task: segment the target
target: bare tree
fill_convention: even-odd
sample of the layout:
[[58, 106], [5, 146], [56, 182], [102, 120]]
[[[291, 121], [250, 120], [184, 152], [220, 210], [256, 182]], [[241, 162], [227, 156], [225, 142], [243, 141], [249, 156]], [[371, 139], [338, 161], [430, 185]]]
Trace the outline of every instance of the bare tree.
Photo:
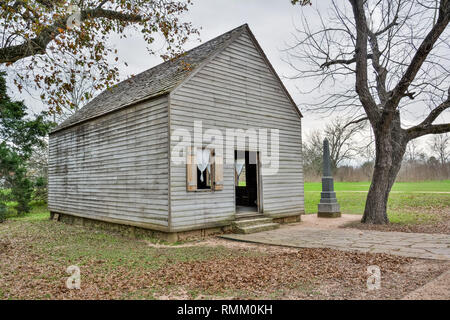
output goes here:
[[364, 128], [365, 126], [363, 122], [355, 123], [354, 122], [346, 124], [343, 119], [338, 117], [330, 123], [326, 125], [323, 133], [317, 130], [312, 132], [306, 139], [303, 147], [304, 153], [304, 162], [305, 171], [309, 171], [315, 174], [320, 174], [322, 169], [322, 156], [323, 140], [325, 136], [328, 139], [330, 144], [330, 155], [333, 172], [344, 162], [353, 158], [360, 153], [360, 146], [356, 143], [355, 138]]
[[31, 156], [27, 163], [28, 170], [27, 175], [34, 180], [38, 178], [43, 177], [47, 179], [48, 171], [48, 141], [45, 141], [45, 145], [38, 147], [33, 148], [33, 151]]
[[[368, 119], [374, 134], [376, 154], [373, 177], [367, 197], [362, 223], [384, 224], [389, 222], [386, 210], [389, 193], [401, 166], [407, 143], [416, 138], [429, 134], [436, 134], [450, 131], [450, 123], [435, 123], [439, 116], [450, 107], [449, 33], [447, 28], [450, 17], [450, 0], [349, 0], [349, 2], [332, 1], [332, 10], [327, 11], [329, 16], [325, 18], [318, 12], [319, 27], [314, 29], [309, 20], [303, 17], [295, 45], [289, 49], [289, 61], [298, 73], [298, 78], [307, 78], [309, 83], [316, 83], [315, 89], [326, 89], [329, 93], [316, 104], [310, 104], [311, 109], [324, 111], [337, 110], [354, 115], [361, 113], [359, 120]], [[403, 127], [401, 121], [410, 108], [422, 108], [427, 114], [415, 125], [408, 128]], [[354, 81], [354, 85], [348, 85], [350, 80]]]
[[418, 145], [417, 140], [411, 140], [407, 145], [407, 147], [405, 155], [405, 160], [411, 163], [413, 163], [417, 162], [422, 151], [421, 150]]
[[450, 135], [448, 134], [441, 134], [432, 137], [431, 142], [430, 148], [439, 161], [441, 165], [445, 165], [449, 159], [450, 157]]
[[323, 141], [323, 137], [321, 131], [315, 130], [306, 136], [303, 142], [302, 148], [303, 152], [303, 168], [305, 175], [307, 179], [315, 178], [320, 176], [322, 168], [322, 155]]
[[355, 138], [365, 127], [365, 122], [358, 122], [354, 121], [347, 123], [341, 118], [335, 118], [325, 129], [325, 134], [329, 141], [331, 146], [330, 155], [333, 167], [337, 168], [343, 161], [350, 160], [360, 153], [361, 146], [358, 145]]

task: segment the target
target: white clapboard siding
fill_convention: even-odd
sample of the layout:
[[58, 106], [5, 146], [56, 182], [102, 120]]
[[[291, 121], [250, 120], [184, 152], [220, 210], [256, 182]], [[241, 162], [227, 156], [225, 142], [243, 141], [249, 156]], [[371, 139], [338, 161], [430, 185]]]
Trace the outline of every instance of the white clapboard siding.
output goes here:
[[49, 171], [49, 210], [108, 221], [117, 221], [127, 224], [152, 227], [167, 231], [168, 225], [168, 101], [167, 96], [137, 104], [69, 128], [50, 134]]
[[[170, 100], [170, 131], [182, 128], [189, 130], [193, 138], [194, 120], [202, 120], [203, 132], [208, 129], [220, 129], [224, 135], [227, 128], [246, 130], [250, 128], [279, 129], [280, 144], [279, 155], [279, 171], [277, 175], [262, 176], [263, 200], [263, 209], [265, 214], [277, 217], [299, 214], [304, 212], [303, 173], [301, 154], [301, 121], [294, 107], [282, 89], [277, 78], [272, 72], [247, 32], [246, 31], [193, 76], [171, 93]], [[235, 218], [234, 177], [234, 165], [224, 163], [224, 187], [222, 191], [208, 192], [186, 192], [186, 165], [171, 163], [170, 182], [171, 230], [176, 231], [203, 225], [223, 224]], [[179, 142], [171, 140], [171, 150]], [[266, 138], [270, 142], [270, 135]]]

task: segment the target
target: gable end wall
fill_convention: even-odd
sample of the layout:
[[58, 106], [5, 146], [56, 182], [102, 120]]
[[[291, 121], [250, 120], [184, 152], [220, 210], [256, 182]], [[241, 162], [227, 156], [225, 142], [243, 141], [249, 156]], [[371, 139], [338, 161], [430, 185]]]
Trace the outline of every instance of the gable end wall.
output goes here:
[[[275, 217], [298, 215], [304, 211], [303, 175], [301, 153], [301, 121], [298, 113], [281, 87], [278, 79], [272, 72], [253, 42], [250, 35], [245, 32], [173, 92], [170, 97], [170, 133], [177, 129], [188, 129], [193, 137], [193, 120], [202, 120], [204, 132], [209, 129], [219, 129], [224, 133], [227, 128], [236, 129], [263, 128], [280, 130], [280, 168], [277, 175], [263, 177], [262, 185], [263, 191], [262, 198], [264, 214]], [[186, 192], [186, 165], [176, 165], [172, 163], [170, 169], [171, 231], [196, 228], [206, 225], [217, 225], [226, 224], [235, 219], [234, 165], [224, 164], [224, 190], [215, 192]], [[171, 140], [171, 151], [178, 142]]]

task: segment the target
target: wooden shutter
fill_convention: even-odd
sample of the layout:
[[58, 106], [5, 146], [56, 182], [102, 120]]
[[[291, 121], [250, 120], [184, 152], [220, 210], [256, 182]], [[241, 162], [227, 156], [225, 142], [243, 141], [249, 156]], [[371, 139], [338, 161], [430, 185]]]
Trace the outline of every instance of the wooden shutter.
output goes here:
[[187, 152], [186, 167], [187, 187], [187, 191], [193, 191], [197, 190], [197, 165], [195, 148], [191, 147], [188, 147]]
[[214, 157], [214, 190], [217, 191], [223, 190], [223, 157], [224, 156], [215, 154]]

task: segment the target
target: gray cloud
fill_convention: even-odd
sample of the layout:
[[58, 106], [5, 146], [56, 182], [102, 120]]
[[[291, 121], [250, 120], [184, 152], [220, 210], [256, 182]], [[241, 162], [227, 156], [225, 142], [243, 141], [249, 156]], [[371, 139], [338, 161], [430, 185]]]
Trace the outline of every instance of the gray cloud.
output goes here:
[[[277, 72], [280, 76], [296, 102], [302, 108], [301, 103], [308, 99], [320, 98], [321, 93], [317, 92], [314, 96], [306, 98], [299, 93], [297, 88], [307, 87], [307, 82], [301, 79], [291, 80], [283, 77], [293, 73], [289, 65], [282, 60], [283, 54], [281, 50], [286, 48], [288, 43], [293, 43], [294, 24], [299, 25], [298, 20], [302, 9], [312, 25], [317, 22], [314, 9], [318, 9], [325, 14], [332, 1], [313, 1], [313, 6], [304, 8], [291, 5], [290, 0], [194, 0], [194, 4], [184, 17], [185, 21], [190, 21], [197, 27], [202, 27], [200, 37], [202, 43], [247, 22]], [[117, 48], [122, 62], [119, 66], [121, 78], [125, 79], [131, 75], [141, 72], [162, 62], [160, 55], [149, 55], [145, 43], [136, 31], [131, 38], [121, 39], [117, 36], [111, 36], [111, 45]], [[321, 129], [324, 123], [323, 115], [313, 112], [306, 112], [302, 109], [304, 115], [303, 124], [303, 132], [307, 132], [313, 129]], [[37, 100], [23, 94], [20, 98], [25, 100], [35, 112], [46, 107]], [[199, 44], [198, 40], [194, 37], [186, 44], [185, 48], [189, 49]], [[162, 54], [163, 41], [157, 41], [152, 48]], [[414, 113], [407, 116], [406, 121], [412, 124], [419, 111], [414, 109]], [[353, 85], [353, 79], [349, 79], [349, 85]], [[123, 61], [128, 62], [128, 67], [124, 66]]]

